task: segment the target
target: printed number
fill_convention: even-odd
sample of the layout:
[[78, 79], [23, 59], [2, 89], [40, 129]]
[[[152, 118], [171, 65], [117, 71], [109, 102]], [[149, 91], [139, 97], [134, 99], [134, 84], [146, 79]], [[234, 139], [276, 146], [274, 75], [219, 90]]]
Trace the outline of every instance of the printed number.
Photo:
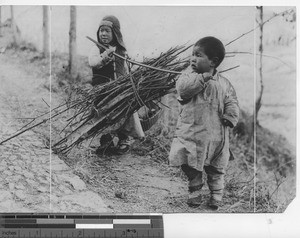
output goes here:
[[81, 237], [82, 235], [82, 231], [80, 230], [79, 229], [77, 237]]

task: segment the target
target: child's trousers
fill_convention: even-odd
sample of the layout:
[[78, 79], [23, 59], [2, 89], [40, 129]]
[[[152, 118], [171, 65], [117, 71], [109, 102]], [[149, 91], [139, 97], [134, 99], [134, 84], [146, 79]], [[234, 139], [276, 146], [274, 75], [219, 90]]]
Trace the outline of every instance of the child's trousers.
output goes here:
[[[207, 175], [207, 183], [213, 197], [218, 200], [221, 200], [223, 195], [224, 185], [224, 171], [216, 168], [210, 165], [208, 166], [204, 166], [205, 171]], [[186, 164], [182, 164], [184, 165], [181, 165], [181, 168], [188, 178], [189, 182], [193, 181], [194, 183], [198, 184], [202, 184], [202, 176], [197, 176], [200, 172], [202, 175], [202, 172], [195, 169], [191, 167]], [[200, 181], [195, 181], [195, 179], [197, 179]]]
[[207, 175], [207, 183], [213, 197], [217, 200], [221, 200], [223, 195], [224, 185], [224, 176], [225, 174], [223, 169], [218, 169], [210, 165], [208, 166], [204, 166], [205, 171]]
[[137, 112], [134, 112], [132, 116], [126, 121], [125, 121], [124, 125], [120, 128], [118, 132], [121, 133], [125, 134], [125, 135], [134, 137], [135, 138], [141, 138], [145, 137], [144, 131], [143, 131], [139, 117]]

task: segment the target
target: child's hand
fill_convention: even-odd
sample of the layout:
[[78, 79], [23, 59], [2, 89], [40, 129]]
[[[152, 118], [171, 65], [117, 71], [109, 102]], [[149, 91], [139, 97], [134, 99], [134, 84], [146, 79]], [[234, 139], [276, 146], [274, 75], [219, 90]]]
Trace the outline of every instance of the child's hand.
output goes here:
[[233, 127], [233, 125], [229, 120], [222, 118], [224, 119], [221, 119], [224, 126], [227, 126], [231, 128]]
[[211, 73], [207, 72], [205, 72], [202, 74], [204, 78], [206, 78], [212, 76]]
[[203, 73], [202, 75], [205, 82], [209, 80], [212, 76], [212, 74], [207, 72]]
[[115, 52], [116, 48], [116, 47], [109, 46], [109, 47], [106, 51], [108, 55], [108, 56], [112, 57], [114, 52]]
[[103, 62], [105, 63], [103, 64], [107, 64], [113, 60], [113, 52], [115, 52], [116, 47], [109, 47], [108, 49], [101, 54]]
[[177, 101], [182, 105], [184, 105], [191, 101], [192, 98], [186, 99], [185, 100], [183, 99], [179, 96], [178, 98], [177, 96]]

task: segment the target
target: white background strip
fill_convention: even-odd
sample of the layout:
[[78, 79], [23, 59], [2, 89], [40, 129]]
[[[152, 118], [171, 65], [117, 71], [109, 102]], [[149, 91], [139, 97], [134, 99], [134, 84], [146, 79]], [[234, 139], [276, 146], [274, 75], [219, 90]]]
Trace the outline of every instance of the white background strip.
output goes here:
[[76, 224], [76, 229], [113, 229], [113, 224]]

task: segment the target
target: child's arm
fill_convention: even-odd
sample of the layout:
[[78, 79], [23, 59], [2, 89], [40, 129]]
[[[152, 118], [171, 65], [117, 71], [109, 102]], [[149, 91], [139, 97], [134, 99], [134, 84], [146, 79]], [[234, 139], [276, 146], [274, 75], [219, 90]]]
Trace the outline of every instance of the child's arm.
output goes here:
[[89, 64], [92, 68], [93, 67], [101, 68], [107, 64], [111, 61], [113, 60], [112, 53], [113, 51], [114, 53], [115, 49], [114, 47], [111, 47], [105, 51], [101, 54], [100, 53], [98, 47], [94, 46], [93, 47], [90, 52], [89, 57]]
[[237, 98], [235, 90], [231, 84], [232, 83], [228, 82], [228, 86], [226, 91], [224, 103], [224, 111], [222, 121], [225, 126], [228, 126], [232, 128], [236, 125], [239, 119], [239, 107]]
[[180, 98], [183, 100], [181, 101], [186, 101], [190, 99], [197, 94], [203, 90], [204, 86], [204, 78], [209, 75], [199, 74], [194, 72], [192, 73], [183, 73], [178, 79], [176, 83], [176, 88]]

